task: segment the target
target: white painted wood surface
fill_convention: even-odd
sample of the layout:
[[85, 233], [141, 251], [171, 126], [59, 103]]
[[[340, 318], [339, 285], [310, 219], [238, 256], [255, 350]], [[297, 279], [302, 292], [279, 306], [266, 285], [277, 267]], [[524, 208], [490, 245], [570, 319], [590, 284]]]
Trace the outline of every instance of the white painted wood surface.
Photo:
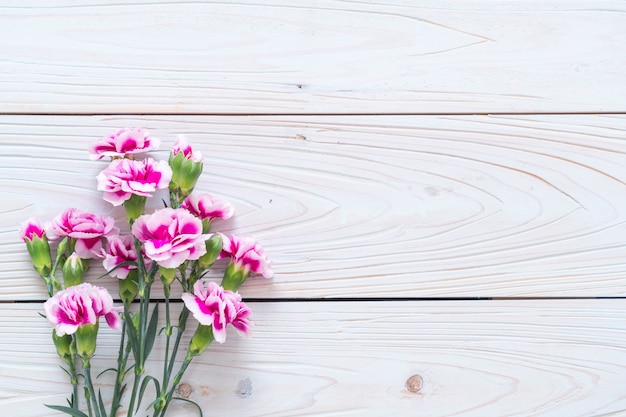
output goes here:
[[0, 85], [2, 89], [0, 112], [21, 113], [308, 113], [361, 113], [626, 112], [626, 2], [613, 0], [533, 1], [341, 1], [321, 0], [302, 2], [291, 0], [229, 1], [212, 2], [146, 0], [131, 2], [113, 0], [76, 2], [72, 0], [12, 0], [0, 2]]
[[[263, 300], [252, 304], [256, 329], [252, 339], [231, 338], [203, 355], [184, 380], [208, 416], [363, 416], [589, 417], [626, 416], [626, 71], [626, 2], [620, 1], [310, 1], [147, 1], [0, 0], [0, 358], [0, 414], [26, 417], [59, 416], [43, 407], [44, 403], [62, 404], [69, 390], [49, 337], [51, 329], [38, 315], [46, 293], [30, 267], [16, 228], [27, 217], [51, 218], [69, 206], [111, 214], [121, 221], [123, 214], [104, 203], [95, 189], [95, 176], [104, 165], [87, 160], [86, 148], [97, 138], [123, 126], [146, 127], [170, 146], [177, 133], [187, 134], [208, 159], [199, 188], [231, 201], [237, 209], [236, 218], [220, 225], [224, 231], [257, 236], [275, 263], [276, 278], [247, 282], [243, 295]], [[96, 364], [107, 367], [116, 350], [116, 334], [103, 329]], [[408, 392], [404, 382], [414, 374], [425, 381], [418, 394]], [[183, 406], [170, 415], [186, 417], [196, 414]], [[115, 292], [114, 280], [98, 281]]]
[[[6, 202], [0, 232], [2, 286], [1, 297], [6, 300], [44, 297], [45, 289], [30, 270], [28, 256], [15, 230], [24, 218], [52, 219], [69, 205], [115, 216], [123, 227], [124, 211], [101, 200], [94, 177], [107, 163], [88, 161], [86, 149], [92, 141], [118, 126], [145, 126], [164, 141], [164, 148], [172, 144], [176, 133], [185, 133], [206, 157], [206, 168], [198, 188], [231, 201], [237, 209], [234, 220], [216, 225], [216, 230], [252, 235], [261, 241], [277, 263], [274, 281], [257, 280], [249, 292], [254, 297], [463, 297], [558, 296], [612, 296], [625, 294], [624, 265], [626, 226], [626, 148], [624, 116], [547, 116], [245, 117], [32, 117], [14, 116], [0, 118], [0, 186]], [[167, 150], [154, 156], [167, 159]]]
[[[192, 389], [189, 398], [199, 402], [208, 416], [260, 417], [327, 416], [426, 416], [509, 417], [550, 416], [586, 417], [593, 416], [622, 416], [626, 407], [626, 300], [604, 300], [601, 304], [591, 300], [527, 301], [358, 302], [253, 303], [255, 334], [248, 340], [231, 333], [224, 345], [210, 347], [182, 381]], [[42, 417], [51, 415], [41, 403], [63, 403], [69, 388], [55, 362], [49, 327], [37, 314], [38, 306], [2, 304], [0, 310], [2, 332], [10, 331], [10, 336], [0, 339], [0, 353], [4, 359], [0, 381], [0, 407], [20, 411], [22, 416]], [[106, 329], [101, 335], [101, 347], [94, 369], [110, 362], [117, 337]], [[404, 383], [413, 375], [420, 375], [424, 382], [419, 393], [410, 393]], [[171, 415], [185, 417], [195, 416], [193, 409], [178, 406]], [[25, 369], [29, 372], [26, 378], [19, 376]]]

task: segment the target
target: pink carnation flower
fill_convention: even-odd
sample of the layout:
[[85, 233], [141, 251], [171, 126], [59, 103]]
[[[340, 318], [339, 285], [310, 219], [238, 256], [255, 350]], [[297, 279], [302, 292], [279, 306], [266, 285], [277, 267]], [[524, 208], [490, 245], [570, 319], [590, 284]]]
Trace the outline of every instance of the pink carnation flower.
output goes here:
[[207, 288], [202, 281], [197, 281], [194, 286], [194, 294], [184, 293], [182, 296], [185, 305], [201, 325], [212, 326], [213, 334], [216, 341], [220, 343], [224, 342], [226, 338], [226, 328], [228, 324], [232, 324], [234, 328], [244, 335], [248, 335], [251, 331], [252, 325], [248, 318], [251, 312], [247, 306], [242, 300], [240, 294], [227, 290], [225, 290], [215, 282], [208, 282]]
[[105, 157], [120, 158], [157, 149], [160, 143], [159, 139], [150, 137], [148, 131], [138, 128], [123, 128], [111, 135], [98, 140], [90, 149], [90, 158], [93, 160], [99, 160]]
[[88, 324], [97, 324], [98, 318], [104, 316], [109, 326], [114, 329], [119, 330], [121, 327], [121, 320], [117, 314], [118, 308], [113, 307], [113, 299], [106, 289], [94, 286], [88, 283], [84, 283], [79, 285], [68, 288], [59, 292], [44, 303], [44, 309], [48, 320], [55, 326], [56, 333], [59, 337], [68, 334], [73, 334], [80, 326]]
[[75, 251], [79, 257], [84, 259], [96, 257], [101, 250], [102, 246], [101, 238], [118, 233], [119, 229], [115, 227], [113, 217], [97, 215], [91, 213], [83, 212], [75, 208], [68, 208], [46, 225], [47, 236], [52, 240], [62, 237], [68, 237], [76, 240]]
[[203, 162], [203, 155], [199, 152], [194, 152], [187, 139], [185, 135], [178, 135], [172, 150], [172, 155], [175, 157], [177, 154], [182, 152], [186, 159], [190, 159], [198, 163]]
[[151, 197], [151, 194], [158, 189], [168, 188], [173, 172], [166, 161], [156, 161], [149, 157], [148, 159], [140, 161], [125, 159], [117, 159], [112, 161], [107, 168], [100, 173], [97, 177], [98, 184], [97, 189], [104, 192], [104, 199], [117, 207], [122, 204], [134, 194], [146, 197]]
[[132, 230], [133, 235], [143, 243], [146, 256], [165, 268], [175, 268], [181, 265], [185, 260], [196, 260], [206, 253], [206, 247], [205, 242], [211, 235], [202, 234], [202, 221], [184, 209], [164, 208], [149, 215], [143, 215], [138, 218], [133, 225]]
[[245, 237], [241, 238], [231, 235], [229, 238], [222, 234], [220, 234], [222, 238], [222, 251], [219, 258], [225, 258], [230, 257], [234, 265], [238, 269], [243, 269], [245, 273], [252, 272], [260, 274], [265, 278], [273, 278], [273, 272], [271, 262], [267, 258], [262, 247], [251, 237]]
[[20, 236], [24, 242], [32, 241], [35, 236], [42, 240], [45, 234], [45, 230], [41, 223], [38, 219], [30, 218], [21, 224], [20, 231], [19, 229]]
[[210, 221], [216, 218], [223, 219], [228, 219], [233, 216], [234, 211], [233, 207], [227, 202], [213, 198], [209, 193], [202, 193], [198, 194], [191, 194], [182, 203], [181, 208], [188, 210], [190, 212], [202, 220], [208, 220]]
[[113, 270], [117, 266], [122, 263], [130, 261], [134, 262], [137, 261], [137, 254], [134, 245], [134, 240], [131, 234], [123, 236], [118, 235], [114, 235], [107, 238], [107, 243], [106, 248], [102, 249], [101, 254], [103, 258], [103, 266], [108, 271], [114, 270], [109, 274], [120, 279], [125, 279], [128, 275], [131, 269], [137, 269], [136, 265], [130, 265], [122, 266]]

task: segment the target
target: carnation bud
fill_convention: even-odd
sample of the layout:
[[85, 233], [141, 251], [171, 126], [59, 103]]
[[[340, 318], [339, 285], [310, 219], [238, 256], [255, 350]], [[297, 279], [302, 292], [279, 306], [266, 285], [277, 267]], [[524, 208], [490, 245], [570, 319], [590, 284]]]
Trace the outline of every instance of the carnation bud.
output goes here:
[[238, 268], [233, 261], [227, 267], [224, 273], [224, 276], [221, 285], [224, 289], [229, 290], [236, 292], [246, 280], [250, 274], [250, 272], [244, 268]]
[[210, 268], [220, 255], [222, 248], [222, 240], [219, 235], [215, 235], [206, 241], [206, 252], [203, 256], [199, 258], [199, 265], [202, 269], [206, 269]]
[[81, 358], [83, 360], [89, 360], [95, 353], [97, 336], [99, 324], [97, 323], [95, 324], [86, 324], [79, 326], [75, 333], [76, 337], [76, 349], [77, 353]]
[[136, 297], [138, 293], [138, 269], [131, 269], [125, 279], [119, 279], [119, 294], [121, 299], [126, 306], [130, 305]]
[[84, 261], [74, 252], [64, 263], [62, 268], [63, 278], [65, 288], [81, 284], [83, 281], [83, 277], [86, 270], [85, 263], [89, 262], [86, 260]]
[[172, 151], [170, 154], [168, 162], [172, 170], [172, 178], [170, 184], [170, 191], [179, 195], [181, 199], [191, 194], [203, 169], [202, 155], [198, 153], [194, 153], [188, 144], [185, 136], [179, 135]]
[[57, 335], [56, 330], [53, 329], [52, 336], [53, 342], [57, 351], [58, 355], [67, 363], [71, 365], [74, 361], [74, 354], [72, 345], [73, 339], [71, 335], [67, 334], [61, 336]]
[[35, 219], [29, 219], [21, 225], [20, 234], [27, 247], [33, 266], [40, 276], [46, 277], [50, 274], [52, 267], [52, 262], [49, 243], [44, 230], [40, 222]]
[[213, 331], [212, 330], [212, 326], [208, 326], [200, 324], [199, 325], [191, 339], [189, 347], [189, 354], [193, 357], [200, 355], [208, 346], [214, 339]]

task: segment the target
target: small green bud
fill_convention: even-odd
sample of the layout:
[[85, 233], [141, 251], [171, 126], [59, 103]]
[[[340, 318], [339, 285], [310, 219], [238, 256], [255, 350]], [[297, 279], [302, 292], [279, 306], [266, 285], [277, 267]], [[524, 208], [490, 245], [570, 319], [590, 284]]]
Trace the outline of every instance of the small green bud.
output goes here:
[[192, 357], [200, 355], [208, 346], [214, 339], [212, 328], [212, 326], [208, 326], [200, 324], [198, 324], [198, 327], [195, 332], [191, 339], [189, 346], [189, 353]]
[[187, 154], [180, 150], [171, 153], [168, 162], [172, 170], [172, 177], [169, 188], [173, 192], [178, 194], [181, 199], [191, 194], [203, 169], [203, 162], [200, 160], [195, 160], [192, 154]]
[[210, 268], [217, 259], [221, 252], [222, 248], [222, 240], [219, 235], [215, 235], [206, 241], [206, 254], [199, 258], [199, 265], [202, 269], [206, 269]]
[[63, 278], [65, 288], [81, 284], [83, 281], [84, 274], [87, 268], [86, 267], [88, 264], [88, 260], [83, 260], [74, 252], [64, 263], [62, 268]]
[[77, 353], [81, 358], [83, 360], [87, 360], [91, 358], [95, 353], [97, 336], [99, 325], [98, 323], [94, 324], [86, 324], [78, 327], [75, 334], [76, 336], [76, 349]]

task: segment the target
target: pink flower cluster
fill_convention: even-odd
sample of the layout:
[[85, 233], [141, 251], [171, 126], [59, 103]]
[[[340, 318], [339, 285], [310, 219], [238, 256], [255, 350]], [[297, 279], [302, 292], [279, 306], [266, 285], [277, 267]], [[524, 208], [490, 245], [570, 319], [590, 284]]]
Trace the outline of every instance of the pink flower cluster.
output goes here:
[[201, 325], [212, 326], [213, 335], [216, 341], [220, 343], [224, 342], [226, 338], [226, 328], [229, 323], [237, 330], [244, 335], [248, 335], [251, 331], [252, 325], [248, 318], [251, 312], [238, 293], [226, 290], [214, 282], [209, 282], [206, 286], [201, 280], [194, 284], [193, 293], [184, 293], [182, 296], [185, 305]]
[[44, 308], [47, 318], [55, 327], [56, 332], [58, 336], [75, 333], [80, 326], [88, 324], [97, 324], [99, 317], [104, 317], [111, 328], [118, 330], [121, 328], [121, 320], [117, 313], [118, 309], [113, 306], [113, 299], [106, 289], [94, 286], [88, 283], [84, 283], [79, 285], [68, 288], [59, 292], [44, 303]]
[[202, 234], [202, 221], [184, 209], [165, 208], [150, 214], [140, 216], [132, 226], [132, 233], [143, 245], [146, 256], [164, 268], [175, 268], [188, 260], [196, 260], [206, 253], [205, 241], [211, 237], [207, 234]]
[[152, 138], [147, 131], [139, 128], [123, 128], [111, 135], [103, 138], [99, 140], [91, 147], [90, 151], [92, 160], [100, 160], [105, 157], [118, 158], [131, 157], [137, 154], [150, 151], [159, 147], [160, 141], [156, 138]]
[[69, 208], [59, 215], [51, 222], [46, 225], [46, 234], [51, 241], [59, 238], [68, 237], [75, 240], [75, 251], [79, 257], [84, 259], [95, 258], [100, 252], [102, 248], [102, 238], [119, 233], [119, 229], [115, 225], [112, 217], [93, 214], [74, 208]]

